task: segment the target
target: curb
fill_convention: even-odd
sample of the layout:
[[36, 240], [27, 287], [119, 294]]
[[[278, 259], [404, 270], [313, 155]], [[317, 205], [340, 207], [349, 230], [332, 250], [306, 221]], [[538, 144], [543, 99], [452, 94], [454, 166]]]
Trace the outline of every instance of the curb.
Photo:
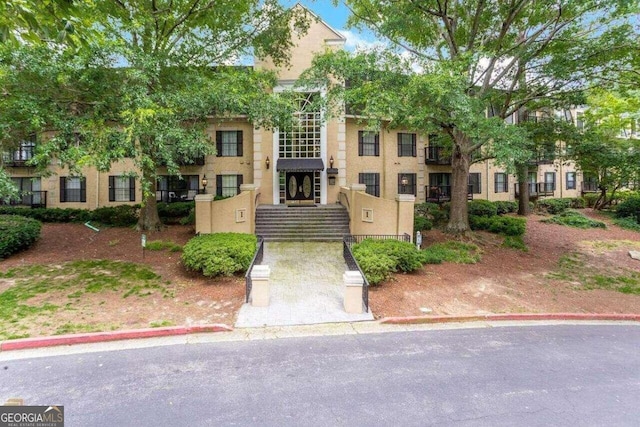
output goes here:
[[482, 321], [522, 321], [539, 320], [537, 321], [552, 320], [587, 321], [640, 321], [640, 314], [600, 314], [578, 313], [524, 313], [520, 314], [495, 314], [460, 316], [418, 316], [396, 317], [387, 317], [378, 321], [383, 324], [426, 324], [449, 323], [456, 323]]
[[156, 328], [150, 328], [119, 331], [88, 333], [63, 335], [47, 337], [39, 337], [8, 340], [0, 342], [0, 351], [4, 351], [29, 349], [78, 344], [83, 344], [104, 342], [122, 340], [148, 338], [183, 335], [208, 332], [228, 332], [234, 329], [224, 324], [208, 324], [210, 325], [179, 326]]

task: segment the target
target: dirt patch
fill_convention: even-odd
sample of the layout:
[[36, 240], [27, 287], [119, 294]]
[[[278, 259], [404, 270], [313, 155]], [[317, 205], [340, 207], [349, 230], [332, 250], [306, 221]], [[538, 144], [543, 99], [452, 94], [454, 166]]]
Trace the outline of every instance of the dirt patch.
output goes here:
[[[146, 265], [159, 275], [171, 297], [163, 296], [161, 292], [151, 292], [148, 296], [133, 298], [123, 296], [124, 292], [112, 292], [86, 293], [73, 302], [73, 309], [60, 309], [51, 316], [42, 315], [17, 331], [18, 335], [45, 335], [83, 330], [77, 325], [83, 325], [88, 329], [108, 330], [141, 328], [166, 325], [191, 325], [213, 323], [233, 324], [237, 312], [244, 301], [244, 279], [239, 277], [216, 279], [209, 279], [188, 271], [180, 263], [181, 252], [159, 251], [147, 251], [143, 254], [141, 244], [141, 233], [129, 228], [104, 228], [97, 233], [80, 224], [44, 224], [41, 239], [31, 248], [0, 262], [0, 270], [6, 271], [14, 267], [33, 265], [51, 265], [78, 260], [104, 259], [133, 262]], [[195, 235], [191, 226], [171, 226], [160, 232], [147, 233], [147, 241], [160, 240], [173, 242], [182, 245]], [[29, 304], [52, 303], [62, 308], [71, 301], [67, 291], [53, 291], [30, 299]], [[11, 278], [0, 281], [0, 291], [8, 289], [14, 283]]]
[[[428, 265], [415, 273], [395, 275], [394, 279], [370, 289], [371, 308], [376, 317], [433, 314], [460, 315], [531, 312], [624, 313], [640, 313], [640, 296], [624, 294], [613, 290], [583, 290], [576, 282], [549, 279], [548, 274], [557, 269], [559, 260], [564, 254], [580, 253], [591, 266], [640, 271], [640, 261], [631, 260], [627, 251], [640, 248], [640, 233], [618, 228], [600, 214], [584, 211], [587, 215], [608, 223], [608, 229], [584, 230], [539, 222], [545, 217], [535, 216], [528, 218], [527, 231], [524, 240], [530, 251], [524, 252], [502, 247], [501, 237], [486, 233], [477, 233], [474, 242], [482, 248], [482, 261], [472, 265], [454, 264]], [[125, 298], [122, 292], [85, 293], [75, 301], [73, 310], [60, 309], [53, 315], [42, 314], [19, 332], [33, 336], [76, 331], [75, 325], [87, 325], [94, 330], [128, 329], [167, 325], [191, 325], [209, 323], [222, 323], [233, 325], [237, 312], [244, 301], [244, 281], [242, 277], [208, 279], [185, 270], [180, 261], [181, 252], [146, 251], [143, 258], [140, 233], [128, 228], [106, 228], [96, 232], [77, 224], [44, 224], [42, 237], [32, 248], [0, 262], [0, 270], [26, 265], [60, 265], [66, 261], [99, 259], [127, 261], [146, 265], [159, 275], [168, 294], [154, 291], [143, 297]], [[171, 226], [162, 231], [147, 234], [147, 241], [160, 240], [184, 245], [194, 234], [191, 226]], [[68, 293], [54, 291], [35, 301], [39, 303], [47, 302], [63, 307], [70, 301]], [[424, 235], [425, 244], [446, 241], [449, 237], [434, 229]], [[8, 289], [15, 283], [11, 278], [0, 280], [0, 291]]]
[[[640, 233], [619, 228], [598, 213], [585, 210], [586, 215], [607, 223], [608, 228], [583, 230], [554, 224], [546, 224], [539, 222], [546, 217], [534, 215], [528, 218], [526, 234], [524, 240], [530, 250], [526, 252], [500, 247], [501, 241], [497, 236], [478, 232], [475, 241], [484, 250], [480, 263], [468, 265], [456, 264], [427, 265], [420, 271], [410, 274], [399, 274], [392, 280], [370, 290], [371, 307], [376, 317], [395, 316], [413, 316], [425, 313], [447, 315], [467, 315], [495, 313], [542, 312], [612, 313], [640, 313], [640, 296], [624, 294], [613, 290], [584, 290], [575, 282], [548, 279], [548, 273], [556, 270], [561, 256], [576, 252], [586, 254], [586, 261], [591, 268], [614, 268], [640, 271], [640, 262], [631, 259], [627, 252], [640, 246]], [[435, 229], [426, 233], [423, 238], [427, 245], [446, 240], [447, 236]]]

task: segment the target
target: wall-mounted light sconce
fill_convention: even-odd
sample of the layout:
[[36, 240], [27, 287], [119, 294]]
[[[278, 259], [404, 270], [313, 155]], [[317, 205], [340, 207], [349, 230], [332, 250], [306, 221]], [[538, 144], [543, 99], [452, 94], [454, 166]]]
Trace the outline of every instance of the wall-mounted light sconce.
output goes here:
[[270, 167], [270, 160], [268, 156], [267, 155], [265, 162], [267, 171]]
[[206, 188], [208, 184], [208, 180], [205, 173], [202, 178], [201, 182], [203, 189], [203, 194], [206, 194]]
[[331, 175], [328, 177], [328, 181], [329, 185], [335, 185], [336, 179], [335, 175]]
[[330, 167], [331, 168], [333, 168], [334, 162], [333, 156], [331, 156], [329, 161]]
[[408, 185], [409, 181], [406, 175], [403, 175], [401, 179], [402, 193], [405, 193], [406, 191], [406, 186]]

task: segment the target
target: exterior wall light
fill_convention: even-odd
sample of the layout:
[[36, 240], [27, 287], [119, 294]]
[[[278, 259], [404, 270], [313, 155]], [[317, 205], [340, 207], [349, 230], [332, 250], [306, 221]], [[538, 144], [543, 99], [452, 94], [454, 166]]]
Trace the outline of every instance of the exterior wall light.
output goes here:
[[270, 160], [268, 156], [267, 155], [265, 162], [267, 171], [270, 167]]

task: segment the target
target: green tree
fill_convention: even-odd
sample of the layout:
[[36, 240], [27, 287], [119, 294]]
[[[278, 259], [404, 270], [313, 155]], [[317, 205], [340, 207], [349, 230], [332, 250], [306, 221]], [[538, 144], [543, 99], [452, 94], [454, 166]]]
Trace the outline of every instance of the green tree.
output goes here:
[[637, 126], [640, 115], [640, 99], [634, 96], [631, 90], [631, 96], [622, 96], [618, 93], [599, 89], [591, 92], [588, 98], [588, 109], [585, 113], [586, 128], [582, 136], [580, 144], [576, 144], [573, 156], [578, 167], [585, 173], [596, 177], [600, 194], [594, 205], [594, 209], [601, 209], [610, 205], [616, 199], [616, 192], [625, 187], [630, 183], [637, 183], [640, 178], [640, 140], [632, 133], [638, 131]]
[[[362, 54], [349, 58], [343, 53], [329, 54], [317, 59], [308, 79], [327, 85], [330, 93], [358, 107], [363, 116], [372, 117], [391, 126], [406, 126], [425, 133], [436, 133], [451, 144], [452, 162], [452, 187], [451, 214], [447, 230], [454, 233], [464, 233], [469, 229], [466, 205], [468, 171], [474, 157], [493, 157], [512, 171], [516, 164], [524, 164], [531, 153], [523, 144], [527, 133], [502, 124], [504, 119], [542, 101], [561, 98], [582, 89], [590, 79], [624, 63], [632, 56], [630, 37], [633, 29], [626, 19], [638, 10], [638, 1], [528, 0], [499, 1], [495, 0], [397, 0], [345, 0], [353, 12], [349, 20], [352, 25], [370, 28], [393, 43], [390, 52]], [[346, 91], [338, 87], [342, 79], [351, 83]], [[334, 78], [322, 80], [323, 73]], [[488, 108], [492, 117], [485, 117]]]
[[298, 8], [285, 10], [274, 0], [224, 0], [220, 1], [180, 0], [106, 0], [77, 4], [77, 14], [91, 18], [102, 34], [74, 50], [45, 46], [4, 49], [1, 82], [7, 94], [0, 104], [3, 142], [15, 141], [18, 134], [52, 132], [54, 137], [41, 140], [32, 163], [44, 171], [54, 157], [74, 172], [83, 166], [93, 165], [107, 171], [113, 162], [130, 157], [140, 172], [144, 198], [138, 229], [154, 229], [160, 226], [155, 196], [157, 167], [165, 164], [170, 174], [179, 174], [179, 164], [193, 162], [196, 157], [214, 153], [214, 146], [203, 131], [211, 120], [242, 114], [257, 125], [269, 127], [290, 116], [292, 109], [283, 97], [264, 95], [276, 84], [274, 75], [247, 68], [225, 66], [247, 55], [269, 56], [278, 64], [287, 63], [292, 30], [303, 31], [307, 28], [306, 15]]

